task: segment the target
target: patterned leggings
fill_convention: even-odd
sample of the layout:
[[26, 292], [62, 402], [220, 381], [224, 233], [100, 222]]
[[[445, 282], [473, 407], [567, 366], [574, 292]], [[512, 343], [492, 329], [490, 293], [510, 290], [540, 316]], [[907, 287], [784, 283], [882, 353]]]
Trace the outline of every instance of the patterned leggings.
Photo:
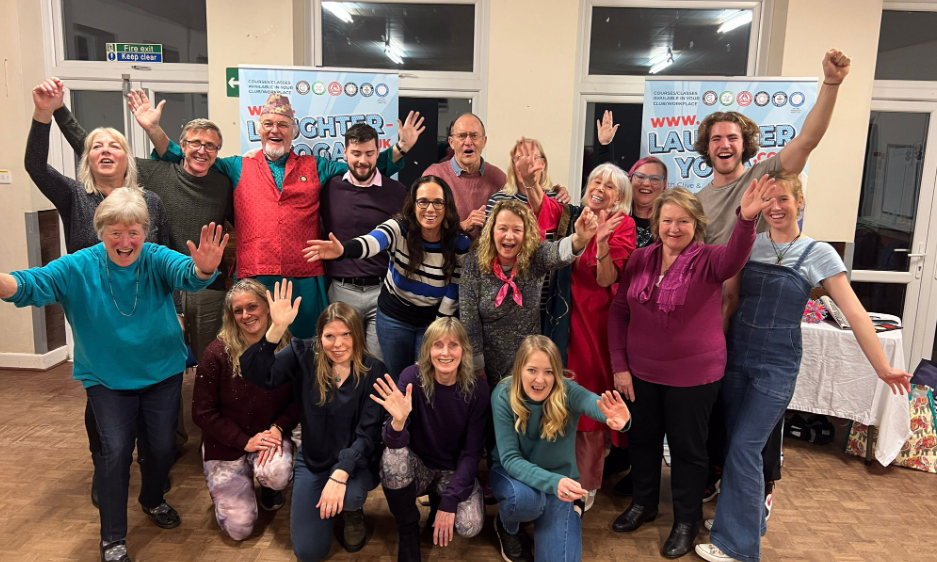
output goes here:
[[[386, 448], [383, 454], [381, 466], [381, 483], [389, 489], [401, 489], [415, 482], [416, 495], [421, 496], [431, 490], [442, 495], [454, 475], [454, 470], [435, 470], [427, 468], [416, 454], [415, 455], [408, 447], [397, 449]], [[485, 514], [482, 490], [477, 478], [470, 496], [465, 500], [457, 504], [454, 525], [455, 531], [461, 536], [468, 538], [476, 536], [482, 530]]]
[[276, 454], [262, 467], [254, 468], [259, 452], [248, 453], [235, 461], [203, 460], [204, 473], [214, 505], [217, 522], [223, 531], [234, 540], [244, 540], [250, 536], [258, 516], [258, 509], [253, 482], [254, 476], [262, 486], [277, 490], [285, 489], [292, 478], [294, 453], [293, 444], [286, 438], [282, 442], [282, 456]]

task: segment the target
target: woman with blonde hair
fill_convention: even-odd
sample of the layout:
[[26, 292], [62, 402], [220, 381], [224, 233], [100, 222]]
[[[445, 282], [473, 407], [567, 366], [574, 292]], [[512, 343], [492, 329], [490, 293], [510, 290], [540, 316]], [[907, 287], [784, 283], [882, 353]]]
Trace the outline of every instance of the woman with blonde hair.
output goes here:
[[372, 399], [383, 406], [390, 417], [382, 429], [385, 446], [381, 466], [381, 480], [389, 508], [396, 518], [399, 530], [398, 561], [407, 562], [420, 561], [419, 511], [415, 503], [417, 497], [430, 491], [440, 498], [437, 508], [431, 511], [434, 544], [446, 546], [453, 537], [453, 531], [468, 539], [481, 531], [484, 520], [483, 493], [475, 474], [482, 455], [490, 389], [484, 379], [476, 377], [472, 362], [472, 349], [463, 325], [456, 318], [439, 318], [426, 329], [417, 364], [404, 369], [397, 384], [388, 376], [376, 384]]
[[492, 451], [491, 488], [500, 505], [495, 523], [503, 558], [509, 562], [531, 559], [529, 540], [518, 529], [521, 522], [534, 522], [537, 561], [577, 561], [581, 559], [581, 504], [574, 507], [588, 492], [579, 484], [575, 452], [575, 436], [579, 415], [586, 415], [616, 431], [626, 431], [630, 425], [630, 414], [619, 393], [607, 391], [600, 396], [566, 378], [558, 347], [543, 335], [530, 335], [520, 344], [510, 377], [500, 382], [491, 397], [496, 443]]
[[537, 139], [527, 139], [533, 146], [533, 159], [543, 166], [536, 171], [535, 177], [523, 180], [517, 170], [517, 163], [521, 157], [516, 146], [512, 147], [509, 156], [511, 163], [507, 170], [507, 179], [504, 187], [490, 197], [485, 208], [487, 221], [495, 204], [501, 200], [514, 199], [528, 204], [528, 191], [537, 186], [547, 196], [556, 198], [563, 203], [568, 203], [570, 199], [567, 191], [563, 186], [553, 184], [548, 172], [549, 162], [542, 145]]
[[370, 390], [386, 370], [383, 364], [367, 352], [363, 325], [356, 311], [346, 303], [338, 302], [328, 305], [318, 318], [315, 339], [293, 338], [288, 345], [276, 352], [289, 326], [298, 315], [301, 298], [292, 299], [293, 282], [283, 279], [275, 284], [274, 295], [267, 292], [271, 321], [265, 336], [245, 350], [240, 359], [242, 377], [255, 384], [270, 390], [292, 382], [293, 397], [300, 412], [302, 439], [295, 458], [290, 528], [294, 553], [301, 562], [314, 562], [328, 555], [336, 515], [343, 514], [344, 529], [337, 537], [346, 551], [355, 552], [363, 548], [366, 540], [363, 506], [368, 494], [378, 483], [376, 469], [382, 417], [381, 407], [370, 399]]
[[[268, 511], [279, 509], [284, 503], [282, 491], [292, 479], [293, 444], [288, 437], [299, 420], [299, 410], [293, 398], [290, 384], [264, 391], [242, 378], [240, 360], [243, 351], [264, 337], [271, 323], [265, 288], [258, 280], [248, 278], [239, 280], [226, 295], [223, 312], [223, 323], [217, 339], [209, 344], [198, 365], [193, 393], [192, 419], [202, 430], [202, 446], [203, 468], [219, 526], [233, 540], [244, 540], [251, 535], [258, 516], [258, 505], [253, 482], [255, 477], [261, 483], [260, 507]], [[287, 346], [291, 337], [287, 331], [280, 339], [277, 350]]]
[[503, 200], [494, 205], [491, 219], [486, 223], [473, 251], [466, 256], [460, 284], [460, 317], [466, 328], [474, 353], [473, 361], [476, 371], [486, 374], [489, 386], [494, 387], [510, 370], [517, 349], [525, 335], [540, 333], [539, 297], [543, 276], [548, 272], [566, 266], [579, 256], [597, 230], [596, 217], [589, 209], [583, 211], [576, 223], [576, 232], [556, 242], [541, 242], [536, 219], [528, 207], [519, 201]]

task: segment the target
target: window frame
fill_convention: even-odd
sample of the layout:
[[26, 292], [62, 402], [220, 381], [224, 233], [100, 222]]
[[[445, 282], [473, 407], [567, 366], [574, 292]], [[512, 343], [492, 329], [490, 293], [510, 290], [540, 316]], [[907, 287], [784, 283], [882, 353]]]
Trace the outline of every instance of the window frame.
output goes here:
[[[937, 101], [937, 81], [911, 80], [874, 80], [872, 96], [873, 100], [918, 101]], [[937, 12], [937, 2], [930, 0], [907, 0], [900, 2], [885, 2], [881, 11], [906, 11]]]

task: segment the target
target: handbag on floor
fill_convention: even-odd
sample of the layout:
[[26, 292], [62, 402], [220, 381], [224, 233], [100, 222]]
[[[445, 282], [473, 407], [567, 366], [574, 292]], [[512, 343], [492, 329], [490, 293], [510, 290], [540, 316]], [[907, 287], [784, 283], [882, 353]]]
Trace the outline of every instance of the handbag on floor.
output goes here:
[[[910, 423], [912, 435], [904, 444], [892, 464], [932, 473], [937, 473], [937, 425], [937, 412], [935, 406], [933, 390], [929, 386], [914, 384], [909, 395], [910, 405]], [[845, 449], [845, 453], [865, 457], [868, 444], [868, 426], [851, 421], [849, 433]]]

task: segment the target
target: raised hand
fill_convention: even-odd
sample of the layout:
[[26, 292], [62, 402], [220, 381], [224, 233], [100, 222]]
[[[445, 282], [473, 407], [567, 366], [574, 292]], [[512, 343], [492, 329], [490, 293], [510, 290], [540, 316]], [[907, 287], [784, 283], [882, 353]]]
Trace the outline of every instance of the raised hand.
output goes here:
[[773, 198], [778, 190], [774, 180], [770, 178], [766, 174], [757, 180], [753, 180], [744, 193], [741, 202], [740, 209], [743, 220], [755, 220], [762, 211], [770, 206], [772, 197]]
[[886, 374], [879, 373], [879, 378], [884, 382], [889, 385], [892, 390], [893, 394], [899, 394], [904, 395], [906, 391], [910, 394], [911, 388], [910, 380], [913, 375], [903, 370], [891, 367]]
[[538, 173], [542, 173], [545, 168], [544, 159], [535, 157], [536, 145], [533, 140], [528, 140], [523, 137], [516, 142], [514, 159], [514, 163], [516, 171], [524, 185], [530, 187], [539, 185]]
[[268, 289], [266, 293], [270, 313], [272, 325], [283, 327], [290, 325], [295, 319], [299, 311], [299, 307], [302, 297], [297, 297], [296, 301], [292, 303], [292, 282], [284, 278], [282, 282], [276, 282], [273, 296]]
[[138, 124], [146, 131], [159, 125], [162, 110], [167, 100], [162, 100], [154, 107], [149, 100], [144, 90], [139, 89], [137, 90], [132, 90], [127, 95], [128, 101], [128, 105]]
[[198, 271], [202, 273], [203, 278], [209, 276], [216, 270], [222, 259], [224, 251], [229, 239], [229, 234], [223, 234], [223, 227], [213, 222], [202, 227], [198, 247], [190, 240], [186, 242], [192, 258]]
[[32, 95], [36, 112], [40, 112], [50, 120], [53, 112], [63, 106], [64, 102], [64, 83], [56, 77], [50, 77], [32, 89]]
[[635, 402], [635, 396], [631, 373], [628, 371], [622, 371], [613, 373], [614, 385], [617, 391], [631, 402]]
[[851, 58], [841, 51], [837, 49], [831, 49], [825, 55], [822, 64], [824, 75], [824, 83], [831, 85], [836, 85], [841, 84], [850, 71], [851, 63]]
[[322, 259], [337, 259], [343, 255], [344, 249], [341, 242], [331, 233], [329, 233], [329, 240], [307, 240], [308, 247], [304, 248], [303, 252], [305, 259], [309, 262], [313, 262]]
[[370, 394], [371, 399], [382, 406], [392, 418], [392, 423], [395, 430], [401, 431], [407, 418], [412, 410], [412, 384], [408, 384], [406, 388], [406, 394], [402, 393], [397, 385], [389, 374], [385, 374], [385, 379], [377, 379], [373, 386], [378, 395]]
[[614, 124], [612, 111], [606, 110], [601, 120], [597, 120], [596, 124], [598, 137], [599, 142], [603, 145], [607, 145], [612, 142], [620, 124]]
[[581, 487], [579, 483], [567, 477], [565, 477], [560, 479], [557, 488], [557, 496], [561, 501], [572, 502], [581, 498], [589, 492]]
[[630, 418], [630, 413], [621, 396], [617, 391], [606, 391], [601, 395], [601, 400], [597, 400], [597, 405], [606, 417], [606, 423], [612, 430], [619, 431], [624, 428]]
[[415, 144], [419, 136], [426, 129], [423, 125], [424, 119], [420, 116], [419, 112], [410, 111], [406, 119], [402, 124], [398, 118], [398, 140], [400, 148], [405, 152], [409, 152]]
[[469, 231], [476, 227], [482, 227], [485, 223], [485, 206], [483, 205], [477, 209], [473, 209], [465, 220], [461, 221], [460, 224], [465, 231]]
[[617, 227], [623, 221], [624, 217], [622, 212], [616, 212], [608, 216], [608, 212], [605, 210], [598, 212], [596, 236], [597, 243], [605, 243]]
[[576, 222], [575, 225], [576, 234], [581, 233], [584, 238], [588, 241], [596, 234], [598, 227], [598, 218], [592, 210], [587, 207], [585, 207]]

